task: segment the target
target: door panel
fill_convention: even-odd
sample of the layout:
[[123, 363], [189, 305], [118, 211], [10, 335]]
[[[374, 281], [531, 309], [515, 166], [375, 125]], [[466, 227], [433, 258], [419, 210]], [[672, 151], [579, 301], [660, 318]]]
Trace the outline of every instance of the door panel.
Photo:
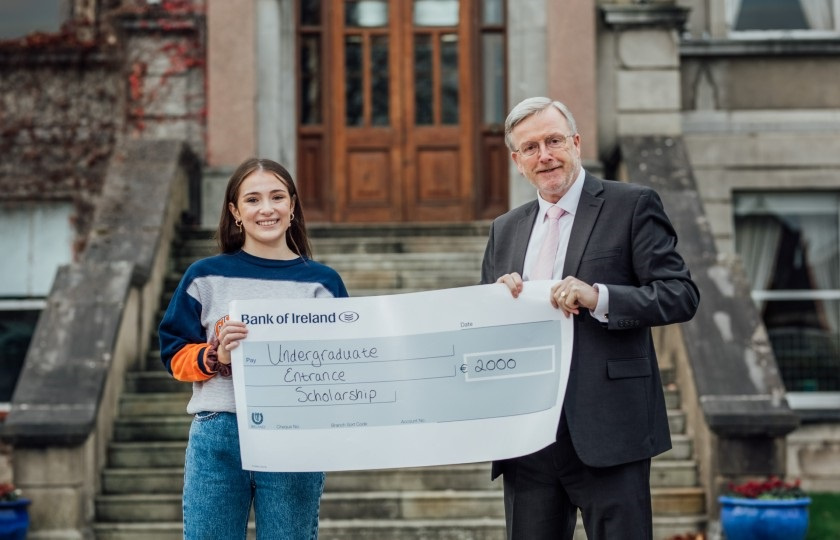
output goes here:
[[399, 42], [393, 38], [397, 25], [393, 3], [389, 0], [359, 0], [333, 3], [332, 36], [337, 36], [332, 49], [334, 61], [333, 71], [339, 84], [333, 85], [332, 101], [336, 106], [331, 112], [335, 120], [331, 132], [335, 137], [332, 174], [336, 187], [336, 202], [333, 221], [398, 221], [402, 219], [402, 187], [398, 180], [402, 164], [401, 129], [398, 106], [399, 96], [393, 83], [395, 73], [399, 73]]
[[411, 94], [407, 104], [406, 150], [409, 157], [403, 175], [409, 199], [405, 213], [406, 219], [414, 221], [465, 221], [473, 219], [473, 171], [472, 116], [465, 97], [471, 95], [472, 80], [466, 76], [471, 60], [470, 2], [466, 0], [457, 1], [443, 0], [415, 0], [410, 18], [404, 22], [404, 35], [408, 36], [409, 57], [414, 60], [406, 74], [406, 86]]

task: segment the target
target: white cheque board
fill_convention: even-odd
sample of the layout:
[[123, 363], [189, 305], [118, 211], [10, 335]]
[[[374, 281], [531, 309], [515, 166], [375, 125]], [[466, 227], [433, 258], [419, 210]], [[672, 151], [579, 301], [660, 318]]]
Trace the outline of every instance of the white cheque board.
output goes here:
[[233, 375], [243, 467], [249, 470], [278, 471], [323, 471], [423, 466], [487, 461], [525, 455], [553, 443], [568, 377], [572, 343], [572, 322], [549, 304], [550, 281], [526, 282], [523, 293], [515, 300], [504, 285], [496, 284], [396, 295], [330, 299], [269, 299], [231, 302], [230, 319], [246, 321], [250, 335], [233, 352]]

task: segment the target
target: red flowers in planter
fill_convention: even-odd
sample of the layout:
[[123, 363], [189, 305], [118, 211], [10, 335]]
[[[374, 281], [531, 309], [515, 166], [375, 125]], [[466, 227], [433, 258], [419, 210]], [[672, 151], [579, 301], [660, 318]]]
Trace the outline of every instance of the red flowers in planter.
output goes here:
[[9, 502], [18, 500], [22, 498], [22, 494], [21, 490], [16, 488], [13, 484], [9, 483], [0, 483], [0, 502]]
[[740, 484], [730, 483], [727, 491], [725, 495], [730, 497], [754, 499], [796, 499], [803, 498], [807, 496], [800, 486], [800, 480], [796, 480], [792, 482], [786, 482], [776, 476], [772, 476], [763, 482], [755, 481], [750, 481]]

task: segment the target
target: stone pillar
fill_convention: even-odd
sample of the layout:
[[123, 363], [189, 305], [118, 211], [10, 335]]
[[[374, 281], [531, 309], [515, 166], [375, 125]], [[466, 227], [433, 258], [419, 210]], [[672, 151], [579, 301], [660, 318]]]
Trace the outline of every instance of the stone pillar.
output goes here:
[[630, 4], [626, 3], [605, 4], [600, 7], [604, 30], [599, 37], [599, 101], [601, 108], [599, 119], [600, 147], [603, 153], [609, 154], [616, 146], [618, 137], [637, 135], [678, 135], [682, 133], [680, 109], [679, 33], [686, 21], [689, 9], [668, 2]]
[[275, 160], [284, 165], [297, 180], [296, 161], [296, 110], [297, 78], [289, 75], [295, 73], [296, 25], [292, 0], [258, 0], [256, 9], [257, 25], [257, 44], [256, 59], [258, 67], [257, 74], [257, 147], [259, 156]]
[[93, 536], [92, 528], [95, 512], [94, 501], [98, 488], [98, 476], [103, 463], [96, 457], [97, 435], [91, 435], [84, 443], [74, 446], [47, 445], [40, 447], [16, 449], [14, 457], [14, 469], [15, 483], [24, 491], [24, 496], [33, 502], [29, 507], [30, 527], [27, 538], [31, 540], [87, 540]]
[[[508, 110], [525, 98], [537, 96], [548, 96], [549, 90], [547, 72], [548, 57], [547, 52], [547, 0], [522, 0], [515, 2], [507, 2], [507, 8], [508, 106]], [[535, 198], [535, 190], [531, 184], [521, 176], [513, 162], [509, 160], [510, 173], [509, 190], [509, 205], [513, 208]]]
[[574, 115], [582, 141], [582, 159], [586, 169], [599, 175], [600, 164], [598, 164], [598, 139], [597, 126], [598, 108], [596, 75], [597, 37], [596, 25], [597, 19], [597, 11], [594, 0], [576, 0], [572, 2], [549, 2], [547, 17], [553, 30], [548, 37], [547, 52], [548, 66], [548, 97], [562, 101], [568, 106]]
[[207, 121], [207, 163], [212, 166], [235, 166], [245, 159], [254, 155], [257, 149], [256, 138], [256, 81], [255, 4], [252, 0], [207, 0], [207, 7], [207, 98], [208, 102]]

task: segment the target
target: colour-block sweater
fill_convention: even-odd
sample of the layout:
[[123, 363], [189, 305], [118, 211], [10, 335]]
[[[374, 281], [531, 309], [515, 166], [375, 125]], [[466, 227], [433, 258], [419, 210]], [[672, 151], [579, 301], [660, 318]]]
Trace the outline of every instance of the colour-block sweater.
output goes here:
[[241, 251], [233, 254], [222, 254], [196, 261], [187, 269], [170, 302], [159, 328], [161, 357], [166, 368], [177, 380], [193, 382], [193, 394], [186, 411], [192, 414], [203, 411], [236, 412], [232, 379], [218, 375], [207, 368], [205, 362], [208, 351], [218, 344], [218, 333], [228, 316], [229, 302], [236, 299], [348, 297], [345, 286], [337, 272], [329, 267], [303, 257], [288, 261], [263, 259]]

